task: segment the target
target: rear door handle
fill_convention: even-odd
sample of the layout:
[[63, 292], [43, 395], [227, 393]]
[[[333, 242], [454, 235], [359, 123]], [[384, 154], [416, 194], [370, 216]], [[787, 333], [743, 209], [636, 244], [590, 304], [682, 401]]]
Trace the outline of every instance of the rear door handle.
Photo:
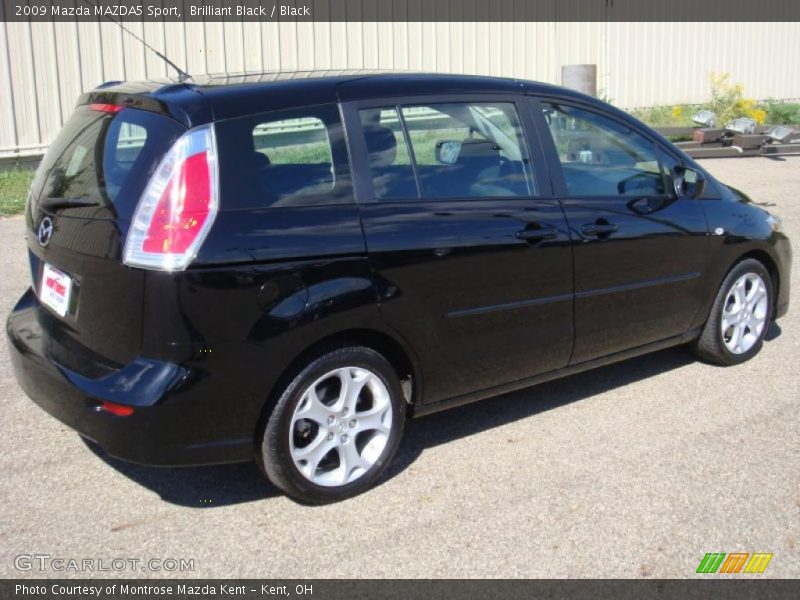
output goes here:
[[535, 242], [554, 239], [557, 237], [557, 228], [550, 226], [546, 226], [533, 229], [526, 229], [519, 231], [515, 234], [518, 239], [524, 240], [530, 242]]
[[581, 229], [585, 235], [596, 236], [607, 236], [619, 230], [619, 225], [608, 223], [592, 223], [590, 224], [584, 224]]

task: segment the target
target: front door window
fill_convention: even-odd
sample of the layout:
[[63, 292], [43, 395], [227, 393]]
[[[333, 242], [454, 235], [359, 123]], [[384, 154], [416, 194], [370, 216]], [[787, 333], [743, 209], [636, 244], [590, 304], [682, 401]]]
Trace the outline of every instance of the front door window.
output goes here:
[[543, 111], [551, 133], [562, 169], [568, 195], [578, 197], [635, 197], [664, 195], [666, 191], [665, 182], [660, 169], [654, 144], [622, 124], [593, 112], [570, 106], [548, 103], [543, 105]]

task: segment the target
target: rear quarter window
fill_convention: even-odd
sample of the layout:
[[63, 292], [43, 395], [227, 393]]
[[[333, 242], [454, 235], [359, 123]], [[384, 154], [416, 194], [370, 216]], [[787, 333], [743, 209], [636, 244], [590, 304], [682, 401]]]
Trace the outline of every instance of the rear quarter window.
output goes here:
[[337, 105], [324, 105], [315, 107], [269, 113], [221, 121], [215, 124], [220, 167], [221, 205], [223, 210], [352, 203], [353, 199], [347, 157]]

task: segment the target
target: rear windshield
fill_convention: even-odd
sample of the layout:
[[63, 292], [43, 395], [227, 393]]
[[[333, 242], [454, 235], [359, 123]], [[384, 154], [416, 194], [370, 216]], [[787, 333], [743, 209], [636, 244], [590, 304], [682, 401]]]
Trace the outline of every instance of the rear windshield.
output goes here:
[[99, 218], [130, 218], [147, 181], [161, 158], [185, 129], [174, 120], [151, 112], [128, 108], [115, 113], [99, 112], [86, 107], [79, 107], [65, 125], [50, 147], [39, 168], [33, 188], [33, 196], [43, 208], [51, 206], [58, 210], [72, 210], [81, 207], [82, 216], [89, 216], [87, 212]]

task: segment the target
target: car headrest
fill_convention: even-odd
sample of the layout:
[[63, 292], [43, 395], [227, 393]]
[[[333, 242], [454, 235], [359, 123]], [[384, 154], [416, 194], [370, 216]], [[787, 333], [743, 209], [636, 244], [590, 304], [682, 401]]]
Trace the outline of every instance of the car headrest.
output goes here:
[[249, 173], [263, 169], [270, 165], [270, 160], [265, 154], [261, 152], [254, 151], [250, 153], [242, 153], [240, 158], [236, 163], [235, 168], [242, 173]]
[[270, 165], [271, 163], [268, 156], [266, 154], [259, 152], [254, 152], [252, 156], [252, 161], [258, 168], [262, 168]]
[[462, 141], [461, 149], [458, 156], [458, 160], [477, 158], [495, 158], [500, 156], [500, 147], [495, 143], [489, 140], [469, 138]]
[[395, 162], [397, 151], [397, 144], [395, 136], [393, 132], [390, 128], [378, 125], [367, 125], [364, 130], [365, 139], [369, 156], [370, 164], [373, 167], [383, 167], [391, 165]]

